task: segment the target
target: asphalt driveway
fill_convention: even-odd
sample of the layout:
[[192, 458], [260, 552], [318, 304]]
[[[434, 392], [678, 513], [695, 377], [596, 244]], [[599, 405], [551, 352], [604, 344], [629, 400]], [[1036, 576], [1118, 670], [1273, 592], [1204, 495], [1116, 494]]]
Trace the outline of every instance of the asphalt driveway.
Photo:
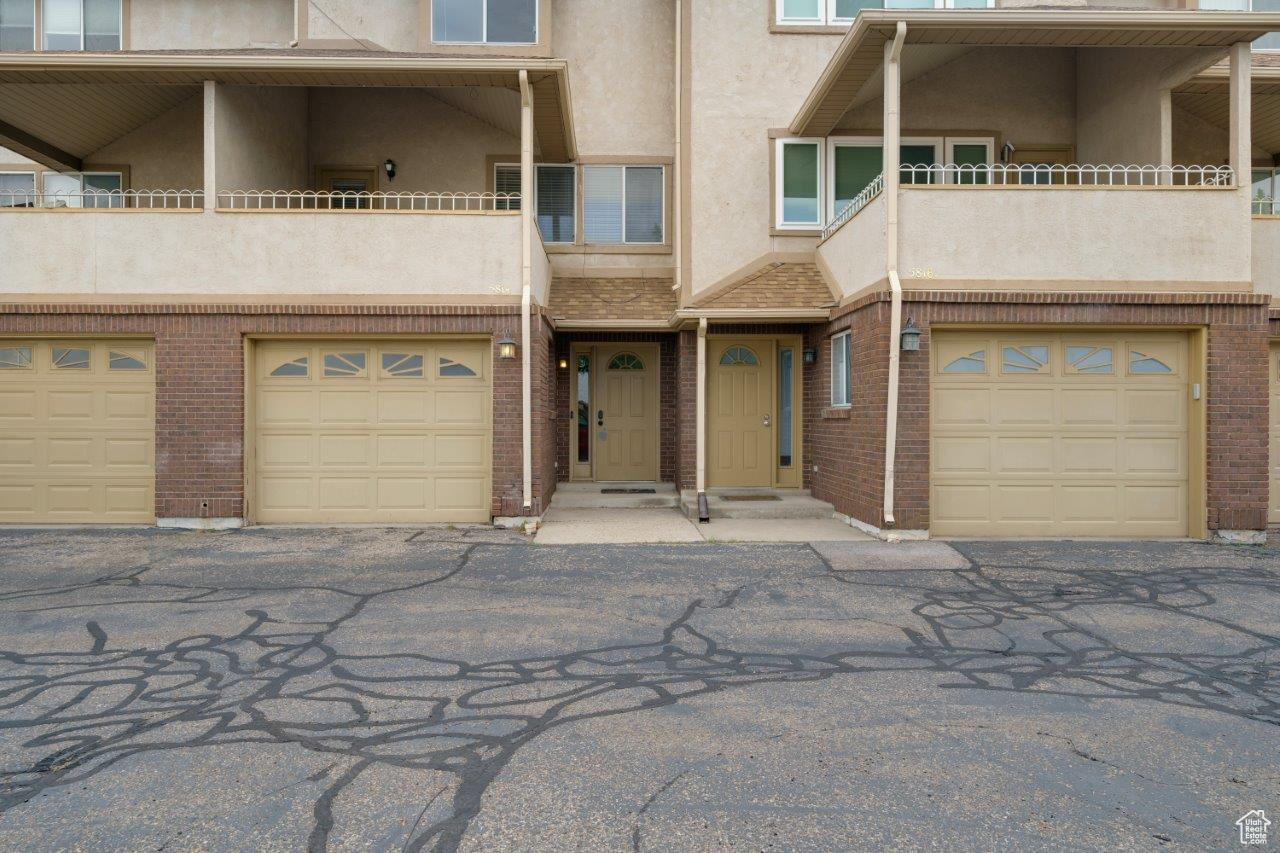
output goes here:
[[7, 849], [523, 849], [538, 850], [947, 848], [1235, 848], [1237, 818], [1254, 808], [1280, 815], [1280, 551], [1191, 544], [961, 544], [834, 543], [829, 545], [544, 547], [497, 530], [257, 530], [220, 534], [132, 531], [0, 532], [0, 847]]

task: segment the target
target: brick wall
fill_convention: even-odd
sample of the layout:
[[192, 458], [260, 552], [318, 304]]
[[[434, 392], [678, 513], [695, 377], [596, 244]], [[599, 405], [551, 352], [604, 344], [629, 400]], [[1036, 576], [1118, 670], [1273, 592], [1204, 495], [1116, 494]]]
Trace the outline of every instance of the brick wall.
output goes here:
[[[926, 528], [929, 522], [929, 353], [931, 324], [967, 324], [979, 328], [1004, 324], [1067, 325], [1208, 327], [1207, 518], [1209, 529], [1262, 529], [1266, 523], [1268, 488], [1268, 351], [1270, 332], [1265, 297], [1243, 294], [1196, 295], [1192, 294], [968, 293], [937, 291], [905, 294], [903, 320], [911, 316], [923, 332], [920, 352], [902, 354], [894, 506], [899, 529]], [[834, 504], [839, 511], [882, 527], [884, 405], [887, 398], [889, 301], [887, 294], [876, 294], [840, 309], [832, 321], [811, 331], [808, 345], [818, 347], [821, 354], [806, 407], [808, 459], [820, 467], [812, 482], [814, 495]], [[846, 328], [854, 328], [853, 407], [847, 419], [821, 416], [830, 372], [829, 337]]]
[[[246, 335], [301, 335], [484, 334], [496, 337], [506, 331], [519, 338], [519, 308], [512, 306], [450, 306], [20, 305], [0, 305], [0, 335], [44, 334], [73, 335], [131, 334], [156, 340], [156, 513], [158, 517], [241, 517], [244, 512], [244, 383], [243, 340]], [[493, 384], [493, 515], [522, 514], [521, 361], [495, 358]], [[534, 368], [533, 474], [534, 512], [539, 513], [556, 486], [549, 434], [554, 376], [547, 364], [552, 336], [545, 320], [535, 315], [532, 327]]]
[[676, 334], [667, 333], [619, 332], [563, 332], [555, 335], [553, 370], [556, 375], [556, 389], [553, 422], [555, 455], [555, 472], [561, 480], [567, 480], [569, 475], [570, 432], [576, 408], [574, 380], [576, 372], [571, 360], [569, 369], [560, 370], [557, 365], [560, 359], [570, 360], [571, 346], [578, 343], [658, 343], [660, 352], [659, 399], [659, 477], [662, 482], [674, 482], [677, 468], [679, 424], [678, 365], [678, 343]]

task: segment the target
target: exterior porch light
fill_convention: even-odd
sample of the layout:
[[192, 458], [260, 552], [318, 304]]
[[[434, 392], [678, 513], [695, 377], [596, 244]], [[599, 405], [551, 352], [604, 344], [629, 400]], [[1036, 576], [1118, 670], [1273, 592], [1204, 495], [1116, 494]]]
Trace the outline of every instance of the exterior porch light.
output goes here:
[[813, 365], [817, 363], [818, 351], [814, 348], [805, 348], [802, 353], [802, 360], [804, 365]]
[[516, 342], [511, 336], [510, 332], [504, 332], [501, 338], [497, 341], [498, 357], [505, 360], [511, 360], [516, 358], [518, 349]]
[[563, 357], [558, 360], [558, 364], [559, 368], [563, 370], [568, 368], [568, 359]]
[[393, 181], [396, 175], [397, 165], [392, 159], [387, 159], [384, 164], [384, 169], [388, 179], [388, 181]]
[[905, 352], [914, 352], [919, 350], [920, 346], [920, 340], [922, 333], [919, 327], [916, 326], [911, 318], [908, 318], [906, 326], [902, 330], [900, 335], [901, 339], [901, 350]]

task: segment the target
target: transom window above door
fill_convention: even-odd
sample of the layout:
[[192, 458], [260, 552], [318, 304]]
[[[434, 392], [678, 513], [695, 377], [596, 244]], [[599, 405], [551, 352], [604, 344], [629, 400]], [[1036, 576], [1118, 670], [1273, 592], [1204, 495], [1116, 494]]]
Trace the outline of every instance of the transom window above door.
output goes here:
[[538, 40], [538, 12], [539, 0], [432, 0], [432, 40], [437, 43], [472, 44], [535, 44]]

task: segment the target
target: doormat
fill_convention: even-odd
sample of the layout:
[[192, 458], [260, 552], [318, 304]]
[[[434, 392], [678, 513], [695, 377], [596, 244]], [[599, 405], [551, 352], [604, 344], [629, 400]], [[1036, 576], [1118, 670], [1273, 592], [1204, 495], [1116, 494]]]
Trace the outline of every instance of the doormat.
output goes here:
[[739, 495], [724, 495], [719, 498], [724, 501], [747, 502], [781, 501], [780, 496], [769, 494], [743, 494]]
[[656, 489], [652, 488], [605, 488], [601, 490], [601, 494], [609, 494], [613, 495], [622, 494], [656, 494]]

